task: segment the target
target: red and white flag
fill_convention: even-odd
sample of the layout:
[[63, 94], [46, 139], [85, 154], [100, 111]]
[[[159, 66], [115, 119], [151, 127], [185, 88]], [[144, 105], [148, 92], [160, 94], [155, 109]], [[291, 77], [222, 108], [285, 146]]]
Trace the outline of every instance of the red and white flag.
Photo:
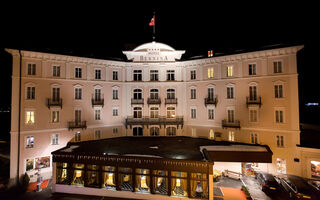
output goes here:
[[149, 26], [155, 26], [155, 15], [154, 15], [149, 24]]

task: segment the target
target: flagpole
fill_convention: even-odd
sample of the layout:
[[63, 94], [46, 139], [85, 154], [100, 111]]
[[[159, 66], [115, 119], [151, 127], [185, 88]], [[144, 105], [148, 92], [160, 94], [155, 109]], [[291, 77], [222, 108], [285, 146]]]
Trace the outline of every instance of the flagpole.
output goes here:
[[155, 41], [155, 12], [153, 13], [154, 15], [154, 20], [153, 33], [153, 41]]

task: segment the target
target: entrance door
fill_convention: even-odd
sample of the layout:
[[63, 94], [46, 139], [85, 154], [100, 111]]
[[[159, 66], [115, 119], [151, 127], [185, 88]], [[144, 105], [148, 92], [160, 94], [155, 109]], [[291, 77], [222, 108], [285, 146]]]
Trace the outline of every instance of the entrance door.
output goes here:
[[133, 130], [133, 136], [143, 136], [143, 128], [141, 127], [134, 127]]

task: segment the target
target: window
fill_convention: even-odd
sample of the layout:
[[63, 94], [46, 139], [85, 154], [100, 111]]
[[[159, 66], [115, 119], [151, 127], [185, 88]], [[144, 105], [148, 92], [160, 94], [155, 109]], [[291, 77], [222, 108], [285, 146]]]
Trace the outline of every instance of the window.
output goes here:
[[160, 134], [160, 128], [158, 127], [151, 127], [150, 130], [150, 136], [159, 136]]
[[277, 147], [284, 147], [284, 136], [280, 135], [277, 135], [276, 137]]
[[167, 81], [171, 81], [175, 80], [175, 71], [173, 70], [167, 70]]
[[136, 81], [142, 81], [142, 70], [134, 70], [133, 73], [133, 80]]
[[258, 113], [257, 109], [250, 109], [249, 112], [249, 122], [257, 122], [258, 120], [257, 121], [258, 116], [257, 118], [258, 114]]
[[29, 86], [31, 87], [27, 87], [27, 100], [34, 100], [35, 98], [35, 87]]
[[150, 99], [158, 99], [159, 97], [159, 93], [158, 89], [151, 89], [150, 92]]
[[159, 116], [159, 108], [157, 107], [151, 107], [150, 110], [150, 118], [158, 118]]
[[101, 110], [99, 109], [95, 109], [95, 120], [101, 120]]
[[26, 124], [34, 124], [35, 122], [35, 112], [33, 111], [26, 111], [26, 122], [25, 120]]
[[213, 129], [209, 129], [209, 139], [215, 139], [215, 137]]
[[175, 89], [167, 89], [167, 99], [175, 99]]
[[227, 110], [228, 118], [228, 122], [232, 122], [230, 123], [234, 122], [234, 110], [230, 109]]
[[112, 109], [113, 113], [112, 111], [113, 115], [114, 116], [118, 116], [118, 107], [113, 107]]
[[258, 144], [258, 134], [256, 133], [251, 133], [250, 136], [250, 140], [252, 144]]
[[75, 110], [75, 122], [76, 124], [81, 122], [81, 110]]
[[196, 119], [196, 108], [191, 108], [191, 119]]
[[233, 75], [233, 66], [227, 66], [227, 72], [226, 76], [228, 77], [232, 77]]
[[276, 61], [274, 62], [273, 63], [274, 69], [274, 73], [282, 73], [282, 62], [280, 61]]
[[95, 135], [94, 136], [96, 140], [99, 139], [101, 139], [101, 130], [95, 130]]
[[190, 91], [191, 95], [191, 99], [196, 99], [196, 88], [191, 88]]
[[120, 186], [120, 190], [125, 191], [133, 191], [133, 187], [132, 172], [132, 168], [128, 168], [120, 167], [118, 169], [119, 172], [118, 183]]
[[59, 143], [59, 134], [55, 133], [56, 134], [52, 134], [51, 137], [51, 144], [54, 145], [58, 145]]
[[68, 163], [58, 163], [57, 161], [56, 166], [57, 166], [56, 171], [57, 169], [56, 178], [56, 183], [59, 184], [65, 184], [67, 185], [69, 181], [68, 180], [68, 176], [70, 172], [67, 168], [68, 168]]
[[119, 98], [118, 95], [118, 89], [113, 89], [113, 94], [112, 92], [113, 96], [113, 100], [117, 100]]
[[213, 74], [214, 76], [214, 68], [208, 68], [208, 79], [213, 79], [214, 78]]
[[275, 114], [276, 123], [284, 123], [284, 111], [282, 110], [277, 110], [276, 109]]
[[71, 185], [80, 186], [84, 186], [84, 181], [85, 177], [84, 168], [85, 167], [84, 164], [76, 163], [73, 164], [73, 169], [71, 170], [73, 175], [71, 181], [72, 179]]
[[118, 71], [113, 71], [113, 79], [111, 80], [118, 80]]
[[101, 93], [101, 89], [99, 88], [94, 89], [95, 93], [94, 94], [94, 100], [97, 101], [101, 101], [102, 97]]
[[275, 98], [283, 98], [283, 85], [279, 85], [281, 84], [277, 85], [274, 85], [274, 88]]
[[256, 75], [256, 64], [249, 64], [249, 75]]
[[60, 66], [55, 65], [53, 66], [52, 67], [52, 76], [55, 77], [60, 77]]
[[27, 74], [30, 75], [36, 75], [36, 64], [28, 64], [27, 67]]
[[52, 121], [50, 122], [54, 123], [58, 123], [59, 121], [59, 113], [60, 115], [59, 111], [52, 111], [52, 117], [51, 115]]
[[87, 170], [85, 174], [87, 176], [86, 179], [86, 186], [88, 187], [99, 188], [101, 187], [100, 180], [100, 167], [99, 165], [95, 165], [87, 164]]
[[159, 77], [158, 71], [159, 70], [150, 70], [150, 81], [158, 81], [159, 79], [159, 78], [158, 75]]
[[82, 98], [82, 88], [75, 88], [75, 99], [77, 100], [81, 100]]
[[82, 78], [82, 68], [78, 67], [76, 67], [75, 70], [75, 78]]
[[249, 86], [249, 99], [252, 101], [256, 101], [257, 99], [257, 87], [255, 86]]
[[153, 170], [153, 176], [154, 174], [153, 181], [153, 191], [155, 194], [168, 195], [168, 171], [160, 170]]
[[167, 126], [166, 131], [167, 136], [175, 136], [176, 134], [176, 127], [168, 127]]
[[103, 172], [104, 170], [103, 175], [103, 188], [106, 188], [108, 190], [116, 190], [116, 186], [115, 181], [116, 177], [115, 172], [115, 167], [113, 166], [102, 166]]
[[133, 117], [136, 118], [142, 118], [142, 108], [140, 107], [134, 107], [133, 112]]
[[174, 196], [186, 197], [188, 196], [187, 187], [187, 174], [186, 172], [172, 171], [171, 174], [171, 183], [172, 187], [171, 190], [171, 195]]
[[207, 176], [206, 174], [198, 173], [191, 173], [190, 185], [191, 189], [191, 197], [199, 199], [208, 199], [208, 190], [209, 192], [208, 185]]
[[197, 137], [196, 128], [191, 128], [191, 136], [193, 137]]
[[214, 88], [208, 88], [208, 99], [213, 100], [214, 98]]
[[192, 80], [196, 80], [196, 70], [191, 70], [190, 73], [190, 79]]
[[167, 118], [175, 118], [175, 107], [168, 107], [167, 110]]
[[142, 99], [142, 90], [140, 89], [134, 89], [133, 94], [133, 98], [136, 99]]
[[34, 136], [27, 136], [26, 139], [26, 148], [33, 148], [34, 146]]
[[277, 158], [276, 161], [277, 166], [277, 170], [275, 170], [279, 173], [287, 174], [286, 173], [286, 161], [285, 159]]
[[60, 100], [60, 88], [52, 88], [52, 101], [55, 101], [53, 102], [58, 101]]
[[235, 132], [233, 131], [229, 131], [229, 135], [228, 140], [231, 141], [235, 141]]
[[101, 69], [95, 69], [95, 79], [100, 80], [101, 78]]
[[214, 109], [210, 108], [208, 110], [208, 119], [210, 120], [214, 120]]
[[118, 128], [113, 128], [112, 131], [113, 134], [117, 134], [118, 132]]
[[148, 169], [136, 169], [136, 182], [135, 186], [136, 186], [135, 190], [138, 192], [143, 193], [150, 193], [150, 170]]
[[81, 140], [81, 135], [80, 131], [76, 131], [78, 132], [75, 132], [75, 142], [80, 142]]
[[234, 87], [227, 87], [227, 99], [233, 99], [234, 97]]

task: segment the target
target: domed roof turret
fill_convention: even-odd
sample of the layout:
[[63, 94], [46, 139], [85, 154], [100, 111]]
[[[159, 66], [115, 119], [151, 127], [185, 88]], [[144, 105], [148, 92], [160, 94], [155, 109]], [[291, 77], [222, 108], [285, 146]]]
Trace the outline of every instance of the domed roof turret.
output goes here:
[[154, 41], [152, 42], [146, 43], [139, 46], [132, 50], [134, 52], [140, 52], [155, 51], [153, 50], [160, 51], [174, 51], [176, 50], [168, 45], [161, 43], [159, 43]]

